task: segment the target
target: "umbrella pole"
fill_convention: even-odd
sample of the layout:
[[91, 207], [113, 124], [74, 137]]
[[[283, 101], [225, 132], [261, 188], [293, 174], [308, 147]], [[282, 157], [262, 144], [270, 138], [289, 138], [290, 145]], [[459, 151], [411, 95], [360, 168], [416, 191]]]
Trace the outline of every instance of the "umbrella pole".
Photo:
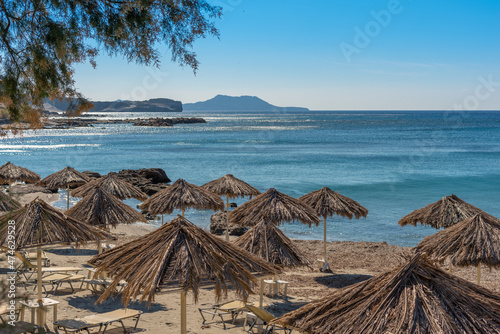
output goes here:
[[270, 262], [269, 261], [268, 244], [267, 239], [267, 226], [265, 226], [264, 231], [264, 236], [266, 255], [266, 261]]
[[164, 215], [163, 214], [161, 215], [162, 219], [162, 226], [164, 222]]
[[225, 233], [226, 237], [226, 241], [230, 242], [229, 241], [229, 222], [228, 218], [229, 204], [229, 195], [227, 195], [226, 198], [226, 229]]
[[477, 284], [480, 285], [481, 271], [481, 266], [480, 262], [477, 266]]
[[260, 281], [260, 292], [259, 307], [263, 308], [263, 298], [264, 282], [264, 278], [261, 278]]
[[67, 211], [69, 208], [69, 195], [70, 197], [69, 190], [69, 184], [67, 184]]
[[181, 290], [181, 294], [180, 298], [181, 304], [181, 334], [186, 334], [187, 332], [187, 328], [186, 324], [187, 320], [186, 313], [186, 294], [184, 289], [182, 286]]
[[325, 262], [325, 263], [327, 262], [326, 255], [326, 251], [327, 233], [327, 219], [325, 215], [324, 220], [324, 237], [323, 254], [323, 259]]
[[182, 217], [184, 217], [185, 211], [185, 209], [182, 209]]
[[[41, 246], [38, 246], [37, 249], [37, 303], [41, 303], [43, 302], [42, 295], [42, 260], [41, 262], [42, 253]], [[44, 324], [43, 323], [43, 312], [42, 307], [38, 307], [37, 310], [37, 323], [41, 328]]]

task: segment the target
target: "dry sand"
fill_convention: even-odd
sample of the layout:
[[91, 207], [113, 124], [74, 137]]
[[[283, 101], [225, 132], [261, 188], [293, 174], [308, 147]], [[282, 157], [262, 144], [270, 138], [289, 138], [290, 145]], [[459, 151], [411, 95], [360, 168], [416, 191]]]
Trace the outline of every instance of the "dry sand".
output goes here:
[[[306, 269], [291, 270], [280, 275], [280, 279], [289, 281], [288, 298], [266, 296], [264, 302], [269, 305], [268, 310], [278, 316], [299, 307], [312, 300], [319, 298], [332, 291], [367, 279], [390, 269], [403, 261], [402, 255], [409, 251], [409, 248], [390, 245], [386, 243], [358, 242], [330, 242], [327, 249], [329, 260], [333, 268], [334, 273], [323, 273]], [[124, 321], [129, 331], [151, 333], [180, 333], [180, 300], [178, 292], [159, 293], [149, 309], [146, 304], [132, 304], [128, 307], [144, 311], [137, 329], [133, 331], [133, 321]], [[109, 299], [102, 304], [94, 304], [99, 296], [83, 289], [72, 294], [68, 284], [64, 284], [56, 296], [48, 296], [59, 301], [58, 319], [74, 318], [117, 309], [121, 307], [119, 295]], [[244, 319], [244, 315], [238, 317], [233, 325], [230, 321], [225, 322], [228, 330], [224, 330], [222, 324], [209, 320], [207, 325], [202, 325], [202, 319], [198, 311], [198, 307], [208, 307], [215, 303], [213, 289], [201, 289], [198, 304], [193, 303], [192, 294], [188, 294], [187, 318], [188, 322], [188, 333], [242, 333]], [[81, 266], [97, 252], [94, 246], [90, 245], [81, 250], [72, 249], [68, 246], [47, 250], [52, 266]], [[118, 237], [114, 244], [119, 245], [152, 231], [153, 227], [143, 224], [133, 224], [112, 230]], [[484, 269], [482, 277], [482, 285], [500, 294], [500, 271]], [[312, 241], [296, 240], [299, 246], [311, 260], [319, 258], [322, 251], [322, 241]], [[465, 279], [475, 282], [476, 268], [455, 268], [453, 273]], [[122, 329], [117, 326], [107, 333], [123, 333]], [[251, 295], [249, 300], [258, 303], [259, 295]], [[6, 268], [5, 257], [0, 263], [0, 268]], [[234, 294], [229, 291], [227, 301], [235, 298]], [[52, 322], [52, 311], [50, 310], [48, 319]], [[34, 299], [35, 295], [31, 287], [29, 291]], [[22, 288], [18, 288], [21, 293], [26, 291]], [[81, 273], [87, 273], [84, 269]]]

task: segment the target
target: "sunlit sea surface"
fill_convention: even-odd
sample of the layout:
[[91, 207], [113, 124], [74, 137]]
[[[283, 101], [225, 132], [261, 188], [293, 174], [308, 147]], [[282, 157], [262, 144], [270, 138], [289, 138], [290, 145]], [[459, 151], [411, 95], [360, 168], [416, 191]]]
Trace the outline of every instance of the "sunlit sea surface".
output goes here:
[[[401, 217], [447, 195], [453, 194], [500, 218], [500, 112], [397, 112], [393, 111], [381, 112], [280, 112], [191, 112], [142, 114], [120, 113], [106, 114], [107, 118], [168, 117], [203, 117], [209, 123], [178, 125], [171, 127], [135, 127], [128, 124], [99, 126], [84, 128], [26, 131], [22, 138], [0, 138], [0, 163], [11, 162], [31, 169], [44, 177], [69, 165], [81, 171], [90, 170], [103, 174], [124, 169], [162, 167], [173, 181], [180, 178], [199, 185], [230, 173], [263, 191], [273, 187], [296, 198], [312, 191], [327, 186], [357, 201], [369, 210], [368, 218], [359, 220], [334, 217], [328, 219], [328, 240], [374, 241], [413, 247], [424, 237], [436, 232], [433, 228], [408, 226], [402, 227], [396, 224]], [[323, 226], [310, 228], [299, 223], [282, 225], [288, 236], [300, 239], [323, 239]], [[208, 229], [211, 211], [188, 211], [185, 216], [198, 225]], [[55, 205], [64, 209], [66, 193], [61, 190], [61, 198]], [[135, 207], [140, 202], [128, 199], [127, 203]], [[236, 201], [241, 205], [246, 199]], [[176, 217], [175, 213], [165, 219]], [[71, 198], [72, 204], [78, 200]]]

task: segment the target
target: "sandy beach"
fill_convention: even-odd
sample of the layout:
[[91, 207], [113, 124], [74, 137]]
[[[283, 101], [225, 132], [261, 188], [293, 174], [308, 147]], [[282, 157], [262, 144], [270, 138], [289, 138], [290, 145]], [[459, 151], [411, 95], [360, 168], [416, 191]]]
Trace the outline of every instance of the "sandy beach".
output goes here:
[[[328, 257], [333, 269], [333, 273], [323, 273], [305, 268], [286, 271], [278, 277], [289, 282], [288, 297], [280, 297], [265, 296], [264, 302], [268, 305], [268, 311], [278, 316], [295, 309], [330, 292], [367, 279], [384, 272], [404, 261], [403, 256], [410, 252], [410, 248], [400, 247], [381, 242], [328, 242], [327, 251]], [[133, 330], [133, 321], [126, 319], [125, 324], [130, 332], [159, 333], [157, 332], [176, 333], [180, 331], [180, 303], [179, 292], [158, 293], [150, 308], [144, 303], [133, 303], [128, 307], [144, 311], [136, 331]], [[56, 296], [48, 296], [60, 302], [58, 306], [58, 319], [70, 319], [121, 308], [120, 296], [115, 296], [100, 304], [95, 303], [100, 295], [85, 289], [72, 293], [68, 284], [63, 284]], [[226, 321], [226, 331], [220, 322], [212, 321], [203, 324], [198, 308], [209, 307], [216, 302], [212, 288], [202, 288], [197, 305], [193, 302], [192, 294], [188, 294], [187, 316], [189, 333], [242, 333], [245, 315], [238, 317], [234, 323]], [[83, 265], [97, 252], [95, 245], [88, 245], [79, 250], [68, 246], [50, 249], [46, 251], [51, 261], [51, 266], [70, 266], [82, 267], [81, 274], [88, 274]], [[154, 227], [144, 224], [120, 225], [110, 231], [118, 237], [112, 244], [119, 245], [152, 231]], [[322, 251], [322, 240], [295, 240], [299, 247], [308, 258], [312, 260], [319, 258]], [[500, 294], [500, 270], [483, 270], [482, 285]], [[453, 273], [470, 281], [475, 282], [477, 268], [453, 268]], [[49, 201], [58, 200], [53, 195], [41, 194], [33, 194], [24, 197], [21, 201], [26, 202], [37, 196]], [[251, 295], [249, 300], [258, 303], [258, 286], [255, 290], [256, 295]], [[108, 333], [122, 333], [122, 329], [117, 326]], [[1, 258], [0, 267], [7, 268], [6, 258]], [[226, 300], [236, 299], [234, 294], [229, 291]], [[19, 286], [18, 293], [24, 295], [25, 289]], [[28, 291], [33, 299], [36, 293], [30, 288]], [[52, 320], [51, 309], [48, 316], [50, 324]], [[80, 287], [77, 282], [74, 287]], [[48, 328], [53, 329], [51, 323]]]

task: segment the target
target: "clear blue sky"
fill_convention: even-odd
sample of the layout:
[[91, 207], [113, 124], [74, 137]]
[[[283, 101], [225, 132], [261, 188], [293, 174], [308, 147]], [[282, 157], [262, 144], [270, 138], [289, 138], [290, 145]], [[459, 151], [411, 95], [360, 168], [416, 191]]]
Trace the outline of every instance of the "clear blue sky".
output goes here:
[[91, 100], [142, 99], [165, 97], [188, 103], [209, 99], [218, 94], [235, 95], [255, 95], [277, 106], [302, 106], [317, 110], [396, 109], [450, 109], [463, 106], [472, 109], [500, 109], [500, 1], [403, 0], [397, 1], [364, 0], [282, 1], [242, 0], [215, 0], [210, 2], [224, 6], [224, 16], [216, 24], [220, 31], [220, 40], [212, 37], [197, 41], [194, 48], [201, 64], [196, 77], [189, 68], [182, 68], [172, 62], [166, 48], [162, 48], [164, 55], [159, 73], [152, 77], [151, 71], [159, 71], [134, 64], [129, 64], [121, 58], [100, 56], [95, 70], [88, 65], [76, 66], [76, 86]]

